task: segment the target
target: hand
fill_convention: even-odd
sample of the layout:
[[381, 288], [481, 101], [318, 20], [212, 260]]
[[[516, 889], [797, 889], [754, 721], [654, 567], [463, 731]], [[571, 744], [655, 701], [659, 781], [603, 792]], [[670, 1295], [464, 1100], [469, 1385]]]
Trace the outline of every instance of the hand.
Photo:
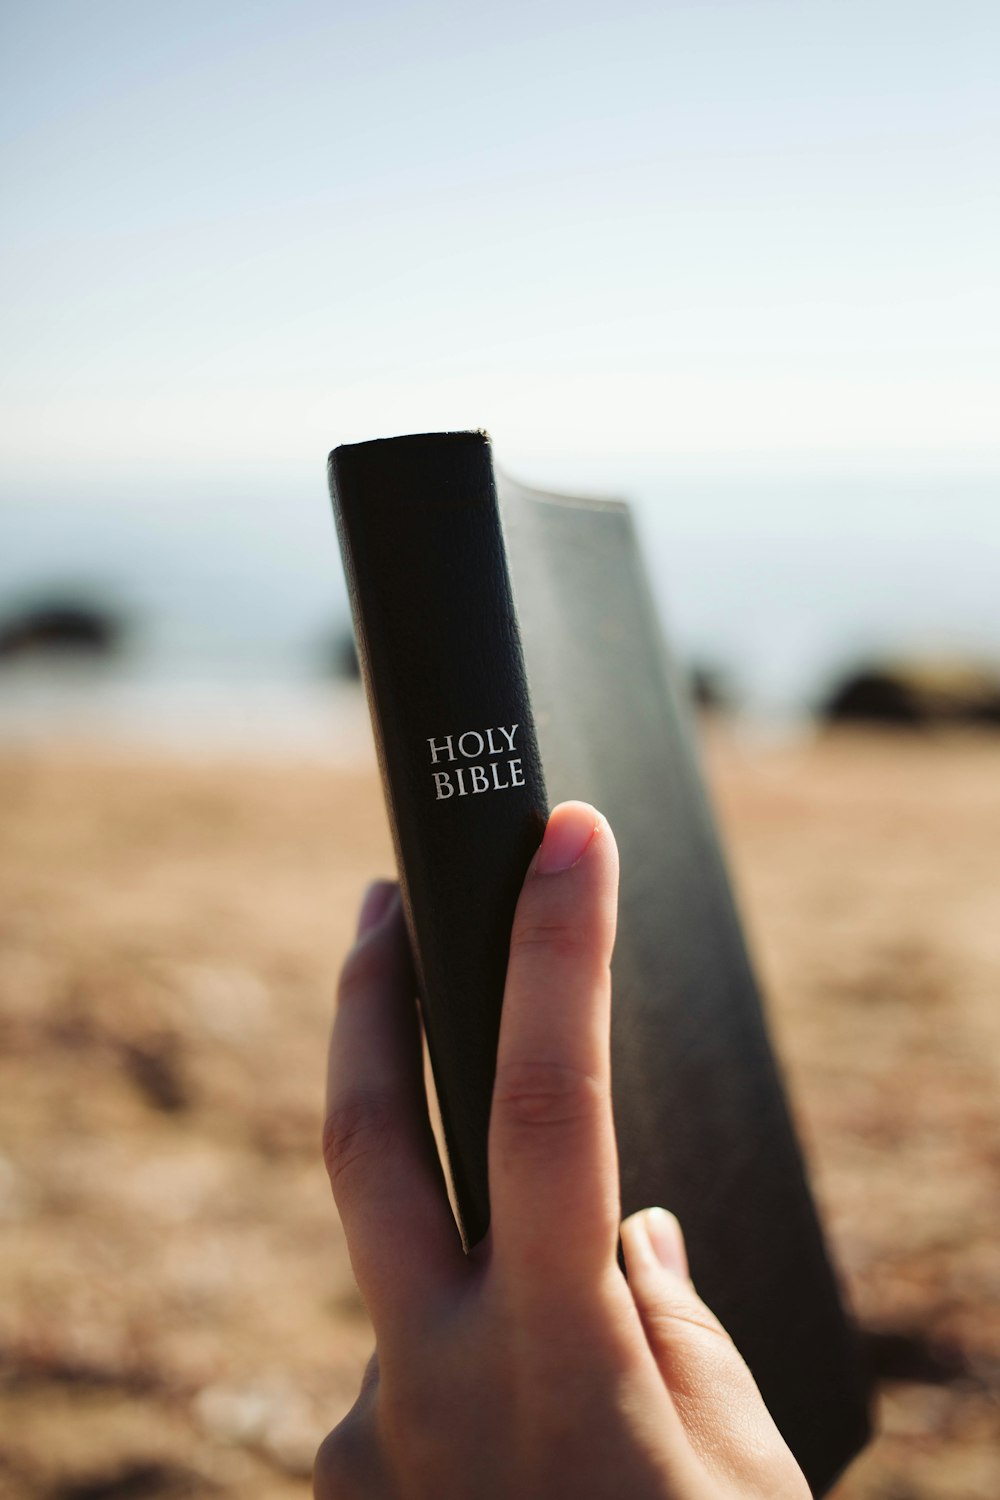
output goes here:
[[513, 922], [489, 1139], [491, 1230], [466, 1257], [452, 1216], [427, 1115], [420, 1038], [398, 889], [385, 881], [371, 888], [362, 911], [358, 941], [344, 967], [330, 1053], [325, 1157], [358, 1282], [373, 1321], [377, 1346], [356, 1404], [319, 1450], [315, 1475], [316, 1500], [789, 1500], [808, 1500], [809, 1491], [736, 1349], [689, 1282], [679, 1225], [664, 1210], [648, 1209], [620, 1225], [628, 1282], [616, 1263], [620, 1212], [609, 1064], [610, 962], [616, 924], [618, 855], [608, 823], [586, 803], [556, 807], [526, 878]]

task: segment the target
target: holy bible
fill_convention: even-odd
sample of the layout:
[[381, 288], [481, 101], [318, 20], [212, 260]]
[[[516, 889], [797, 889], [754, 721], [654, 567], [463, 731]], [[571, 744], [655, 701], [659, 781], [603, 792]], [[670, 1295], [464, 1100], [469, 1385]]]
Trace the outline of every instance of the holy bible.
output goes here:
[[473, 1245], [488, 1228], [487, 1131], [512, 914], [528, 863], [540, 841], [549, 805], [574, 797], [591, 802], [607, 816], [621, 853], [620, 907], [612, 974], [612, 1079], [624, 1216], [653, 1203], [671, 1208], [683, 1225], [695, 1285], [739, 1346], [779, 1427], [816, 1494], [823, 1494], [868, 1436], [867, 1397], [853, 1331], [838, 1293], [773, 1054], [698, 762], [684, 686], [663, 640], [629, 510], [625, 504], [540, 494], [494, 476], [488, 436], [470, 432], [408, 436], [339, 447], [329, 457], [330, 488], [397, 862], [419, 996], [463, 1235]]

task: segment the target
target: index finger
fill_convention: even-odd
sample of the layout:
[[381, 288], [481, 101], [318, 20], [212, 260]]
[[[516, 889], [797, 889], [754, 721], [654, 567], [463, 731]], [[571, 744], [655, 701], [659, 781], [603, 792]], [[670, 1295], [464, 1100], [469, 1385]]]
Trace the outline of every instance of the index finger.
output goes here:
[[616, 927], [618, 864], [616, 844], [606, 819], [589, 804], [569, 801], [552, 810], [541, 847], [529, 868], [515, 914], [501, 1020], [496, 1077], [490, 1125], [489, 1160], [493, 1253], [524, 1290], [545, 1293], [576, 1280], [588, 1285], [615, 1260], [619, 1212], [618, 1174], [610, 1089], [610, 963]]

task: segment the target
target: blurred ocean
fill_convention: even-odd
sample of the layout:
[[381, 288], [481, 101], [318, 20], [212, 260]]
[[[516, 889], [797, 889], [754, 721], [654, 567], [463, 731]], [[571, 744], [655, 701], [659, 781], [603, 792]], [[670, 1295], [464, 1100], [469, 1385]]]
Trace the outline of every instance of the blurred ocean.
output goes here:
[[[39, 597], [85, 597], [124, 617], [129, 627], [124, 651], [106, 664], [16, 662], [0, 668], [0, 741], [116, 738], [195, 751], [285, 749], [350, 758], [368, 747], [367, 719], [356, 685], [336, 680], [330, 668], [334, 643], [345, 631], [349, 613], [321, 464], [313, 485], [252, 479], [237, 485], [108, 484], [70, 493], [9, 490], [3, 503], [5, 544], [0, 554], [0, 620]], [[654, 589], [673, 648], [683, 659], [720, 670], [747, 714], [774, 727], [800, 723], [843, 671], [872, 655], [957, 655], [1000, 660], [1000, 485], [992, 474], [799, 472], [649, 473], [605, 459], [599, 472], [540, 464], [517, 477], [564, 490], [622, 494], [634, 504]]]

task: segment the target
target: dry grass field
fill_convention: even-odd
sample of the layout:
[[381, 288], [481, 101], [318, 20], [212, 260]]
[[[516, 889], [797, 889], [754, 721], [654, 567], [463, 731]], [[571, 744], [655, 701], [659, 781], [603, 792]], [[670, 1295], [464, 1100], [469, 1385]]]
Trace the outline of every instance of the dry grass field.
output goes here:
[[[371, 1337], [318, 1159], [322, 1064], [335, 979], [365, 879], [392, 869], [376, 775], [291, 763], [190, 764], [128, 754], [7, 752], [0, 770], [0, 1493], [32, 1500], [179, 1500], [179, 1496], [305, 1500], [314, 1446], [352, 1400]], [[720, 733], [709, 743], [708, 770], [825, 1219], [881, 1385], [878, 1440], [837, 1489], [838, 1500], [997, 1500], [1000, 1474], [1000, 740], [970, 737], [842, 735], [766, 750]]]

